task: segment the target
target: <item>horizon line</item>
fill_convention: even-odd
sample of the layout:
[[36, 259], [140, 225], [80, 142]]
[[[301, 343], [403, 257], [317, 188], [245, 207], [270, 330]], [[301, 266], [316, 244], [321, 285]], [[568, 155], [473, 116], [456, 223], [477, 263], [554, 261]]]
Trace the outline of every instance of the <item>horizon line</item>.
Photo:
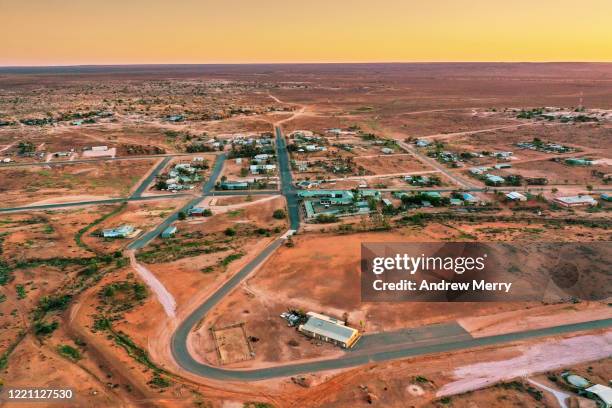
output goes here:
[[97, 63], [75, 64], [35, 65], [0, 65], [0, 69], [7, 68], [55, 68], [88, 67], [135, 67], [158, 66], [218, 66], [222, 65], [231, 66], [266, 65], [368, 65], [403, 64], [612, 64], [612, 60], [576, 60], [524, 61], [492, 60], [488, 61], [484, 60], [480, 61], [465, 61], [453, 60], [445, 61], [439, 60], [437, 61], [345, 61], [341, 62], [337, 61], [315, 61], [293, 62], [215, 62], [193, 63], [189, 62], [169, 63]]

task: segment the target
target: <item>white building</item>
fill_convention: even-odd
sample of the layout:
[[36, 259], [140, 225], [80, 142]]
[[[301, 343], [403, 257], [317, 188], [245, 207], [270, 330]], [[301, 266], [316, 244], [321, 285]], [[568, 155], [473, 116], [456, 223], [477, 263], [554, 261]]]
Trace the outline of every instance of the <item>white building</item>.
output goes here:
[[591, 387], [586, 389], [585, 391], [596, 396], [596, 397], [602, 401], [603, 407], [608, 408], [612, 408], [612, 388], [600, 384], [596, 384]]
[[335, 344], [345, 348], [352, 348], [360, 336], [359, 331], [347, 326], [340, 320], [324, 315], [312, 312], [307, 312], [308, 320], [303, 324], [298, 327], [298, 330], [305, 335]]
[[516, 192], [510, 192], [506, 194], [506, 198], [507, 198], [512, 201], [527, 201], [527, 197], [524, 195], [520, 193]]
[[554, 202], [566, 207], [589, 206], [594, 206], [599, 203], [592, 197], [588, 195], [577, 195], [579, 196], [560, 197], [554, 198]]
[[276, 169], [276, 165], [274, 164], [258, 164], [254, 165], [250, 165], [250, 172], [253, 174], [263, 174], [272, 172]]

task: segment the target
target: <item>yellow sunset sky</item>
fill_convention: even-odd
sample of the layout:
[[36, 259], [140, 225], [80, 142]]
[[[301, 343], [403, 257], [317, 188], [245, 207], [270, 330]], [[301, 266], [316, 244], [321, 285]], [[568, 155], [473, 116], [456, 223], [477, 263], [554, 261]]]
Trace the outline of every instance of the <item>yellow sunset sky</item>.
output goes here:
[[56, 0], [0, 0], [0, 66], [17, 65], [60, 65], [83, 64], [312, 62], [509, 61], [612, 61], [612, 0], [511, 0], [402, 0], [363, 1], [359, 0], [283, 0], [227, 0], [223, 1], [189, 0], [132, 0], [78, 1]]

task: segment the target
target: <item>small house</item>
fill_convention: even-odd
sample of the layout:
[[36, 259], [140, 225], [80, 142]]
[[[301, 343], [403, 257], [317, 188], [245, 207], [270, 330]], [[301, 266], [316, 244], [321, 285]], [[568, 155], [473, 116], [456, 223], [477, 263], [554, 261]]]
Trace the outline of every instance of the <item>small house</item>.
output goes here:
[[127, 238], [133, 236], [135, 230], [134, 226], [126, 224], [115, 228], [107, 229], [102, 230], [102, 236], [105, 238]]
[[166, 120], [170, 122], [181, 122], [184, 120], [184, 116], [182, 115], [171, 115], [166, 117]]
[[561, 205], [566, 207], [589, 206], [594, 206], [599, 203], [589, 195], [577, 195], [579, 196], [558, 197], [554, 199], [554, 202]]
[[503, 159], [508, 159], [512, 157], [513, 156], [513, 152], [509, 151], [502, 151], [498, 152], [494, 152], [493, 155], [498, 158]]
[[266, 174], [272, 172], [276, 169], [276, 165], [272, 164], [258, 164], [254, 165], [250, 165], [250, 172], [253, 174]]
[[177, 228], [177, 227], [172, 225], [172, 226], [167, 227], [161, 234], [161, 238], [166, 239], [172, 237], [176, 234]]
[[505, 195], [508, 200], [513, 201], [527, 201], [527, 197], [524, 195], [520, 193], [516, 192], [510, 192]]
[[485, 180], [490, 183], [498, 185], [499, 184], [503, 184], [505, 181], [506, 180], [502, 177], [491, 174], [488, 174], [485, 176]]
[[250, 187], [249, 186], [247, 182], [241, 182], [225, 181], [220, 184], [221, 189], [224, 190], [246, 190]]
[[423, 192], [422, 194], [427, 196], [431, 198], [437, 198], [437, 199], [441, 198], [441, 194], [439, 192], [433, 191], [425, 191], [427, 192]]
[[480, 175], [484, 174], [485, 170], [486, 171], [490, 169], [487, 167], [475, 167], [469, 169], [469, 172], [474, 175]]
[[201, 207], [194, 207], [188, 210], [188, 215], [191, 216], [203, 216], [206, 209]]
[[588, 159], [578, 158], [569, 158], [565, 160], [565, 164], [576, 166], [589, 166], [593, 165], [593, 161]]
[[462, 200], [468, 203], [477, 203], [479, 202], [478, 198], [474, 197], [472, 194], [468, 193], [462, 193]]

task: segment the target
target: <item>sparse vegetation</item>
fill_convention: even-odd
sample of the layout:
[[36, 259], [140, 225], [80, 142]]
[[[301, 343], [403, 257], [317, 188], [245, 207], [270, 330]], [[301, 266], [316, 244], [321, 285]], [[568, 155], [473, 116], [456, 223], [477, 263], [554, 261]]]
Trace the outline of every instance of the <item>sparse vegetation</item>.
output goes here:
[[37, 336], [42, 337], [48, 336], [52, 333], [58, 328], [59, 324], [57, 321], [47, 322], [41, 321], [37, 321], [34, 325], [34, 332]]
[[[149, 245], [148, 249], [139, 252], [136, 257], [139, 261], [150, 264], [168, 262], [184, 258], [197, 256], [203, 254], [208, 254], [225, 251], [227, 247], [223, 245], [225, 240], [219, 242], [207, 239], [201, 240], [179, 241], [175, 239], [168, 239], [160, 243], [156, 243]], [[215, 242], [221, 245], [214, 245]]]
[[231, 254], [227, 256], [220, 261], [220, 265], [223, 267], [227, 267], [230, 263], [241, 258], [243, 255], [244, 257], [244, 253], [240, 252], [241, 253], [237, 253]]
[[158, 372], [154, 373], [153, 377], [148, 383], [151, 387], [161, 389], [169, 387], [171, 383], [168, 379], [162, 376], [158, 373], [156, 373]]
[[328, 214], [318, 214], [315, 219], [315, 222], [320, 223], [333, 223], [338, 221], [338, 217], [334, 215]]
[[278, 209], [273, 212], [273, 218], [278, 219], [284, 219], [286, 218], [286, 214], [284, 210], [282, 209]]
[[58, 348], [58, 353], [67, 358], [73, 361], [77, 361], [81, 359], [81, 354], [78, 349], [75, 348], [69, 345], [59, 345]]
[[273, 405], [267, 403], [261, 402], [247, 402], [243, 404], [243, 407], [246, 408], [274, 408]]
[[91, 252], [95, 252], [87, 245], [82, 241], [82, 238], [87, 231], [113, 216], [123, 211], [126, 207], [128, 203], [122, 203], [121, 205], [114, 209], [110, 212], [97, 219], [91, 223], [79, 230], [75, 235], [74, 239], [78, 246]]
[[17, 286], [16, 284], [16, 289], [17, 299], [20, 300], [25, 299], [27, 295], [24, 285], [19, 284]]

